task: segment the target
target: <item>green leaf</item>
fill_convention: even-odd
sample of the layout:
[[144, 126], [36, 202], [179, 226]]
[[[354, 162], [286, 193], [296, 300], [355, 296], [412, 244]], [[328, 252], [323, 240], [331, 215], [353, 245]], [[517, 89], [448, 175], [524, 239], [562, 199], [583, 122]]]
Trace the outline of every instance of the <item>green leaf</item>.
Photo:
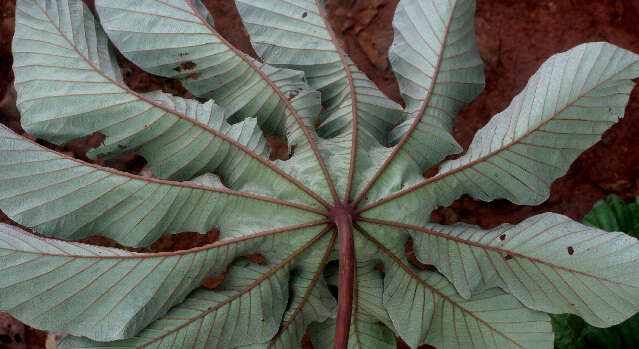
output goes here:
[[[554, 330], [556, 334], [555, 347], [562, 349], [571, 349], [595, 347], [618, 348], [631, 348], [639, 339], [639, 316], [635, 315], [622, 323], [609, 328], [600, 329], [589, 325], [581, 319], [573, 315], [563, 314], [561, 315], [551, 315]], [[622, 231], [637, 236], [637, 222], [639, 222], [639, 205], [637, 201], [628, 204], [616, 195], [610, 195], [609, 197], [596, 203], [593, 208], [584, 219], [584, 223], [590, 226], [597, 227], [607, 231]]]
[[134, 337], [127, 340], [101, 343], [75, 337], [64, 339], [59, 348], [142, 348], [151, 346], [158, 348], [188, 347], [193, 348], [230, 348], [264, 342], [272, 338], [277, 332], [286, 309], [289, 286], [288, 274], [294, 266], [296, 259], [311, 246], [322, 251], [329, 249], [331, 240], [324, 229], [307, 243], [292, 250], [279, 253], [280, 259], [273, 263], [265, 265], [255, 265], [242, 258], [229, 268], [221, 285], [214, 290], [200, 288], [192, 293], [185, 301], [154, 322]]
[[[253, 119], [232, 126], [226, 123], [223, 110], [211, 102], [204, 104], [158, 92], [143, 94], [137, 93], [124, 84], [119, 67], [108, 46], [107, 37], [94, 19], [88, 7], [78, 0], [20, 0], [16, 10], [16, 34], [13, 43], [15, 83], [18, 94], [18, 106], [22, 115], [22, 126], [33, 135], [59, 144], [97, 132], [105, 136], [103, 144], [88, 153], [89, 157], [107, 159], [134, 152], [141, 154], [148, 161], [155, 176], [182, 181], [207, 172], [215, 172], [221, 175], [228, 187], [238, 190], [260, 193], [317, 206], [322, 199], [286, 172], [278, 168], [268, 160], [270, 148]], [[258, 171], [259, 177], [249, 174]]]
[[633, 203], [628, 204], [622, 199], [615, 195], [610, 195], [609, 197], [596, 203], [590, 212], [584, 218], [584, 224], [591, 226], [600, 228], [606, 231], [621, 231], [633, 236], [637, 237], [639, 233], [639, 198]]
[[420, 227], [376, 221], [362, 225], [380, 229], [379, 225], [387, 225], [386, 234], [412, 236], [416, 255], [421, 262], [435, 265], [441, 273], [448, 277], [463, 297], [470, 298], [477, 293], [497, 286], [514, 295], [527, 307], [551, 313], [570, 313], [577, 314], [593, 325], [604, 327], [619, 323], [635, 313], [639, 292], [639, 246], [636, 239], [621, 233], [611, 233], [579, 224], [562, 215], [548, 213], [532, 217], [516, 225], [504, 225], [486, 231], [466, 224], [447, 226], [430, 224]]
[[0, 224], [0, 309], [23, 321], [41, 329], [84, 336], [97, 340], [112, 340], [132, 337], [173, 306], [182, 302], [187, 295], [201, 284], [205, 278], [222, 273], [231, 262], [241, 254], [285, 249], [287, 243], [298, 244], [321, 230], [321, 226], [311, 227], [294, 227], [244, 236], [228, 237], [211, 245], [185, 251], [150, 254], [139, 254], [117, 249], [40, 238], [12, 226]]
[[0, 208], [12, 219], [48, 236], [66, 239], [78, 239], [94, 235], [102, 235], [128, 246], [144, 246], [150, 244], [162, 235], [190, 231], [205, 233], [215, 227], [226, 233], [236, 232], [242, 234], [254, 231], [265, 231], [263, 222], [279, 216], [279, 220], [270, 225], [272, 229], [322, 220], [321, 212], [312, 208], [259, 195], [244, 193], [224, 188], [207, 187], [189, 183], [169, 182], [137, 176], [89, 164], [49, 150], [21, 137], [2, 125], [0, 131]]
[[376, 253], [384, 264], [384, 287], [383, 304], [391, 318], [396, 332], [413, 349], [422, 344], [429, 344], [441, 349], [448, 348], [488, 347], [493, 348], [550, 348], [553, 342], [552, 329], [547, 315], [527, 308], [510, 295], [498, 289], [493, 288], [468, 299], [460, 297], [451, 283], [438, 273], [418, 270], [410, 266], [402, 254], [407, 238], [377, 230], [370, 233], [358, 226], [361, 243], [370, 245], [368, 253]]
[[535, 205], [547, 200], [551, 182], [564, 174], [576, 157], [599, 140], [603, 132], [622, 117], [631, 91], [634, 86], [633, 79], [639, 76], [639, 56], [630, 52], [606, 43], [587, 43], [549, 58], [531, 78], [522, 92], [515, 97], [508, 108], [491, 119], [488, 124], [478, 131], [465, 155], [457, 159], [444, 162], [436, 175], [417, 184], [360, 209], [368, 217], [385, 218], [418, 225], [424, 224], [431, 211], [439, 205], [447, 205], [463, 194], [469, 194], [486, 202], [501, 197], [518, 204]]
[[596, 348], [619, 349], [628, 349], [633, 348], [639, 339], [639, 317], [635, 316], [618, 325], [607, 328], [597, 328], [589, 325], [577, 316], [565, 314], [560, 315], [551, 315], [554, 330], [556, 334], [555, 349], [583, 349]]
[[364, 190], [371, 201], [406, 187], [414, 185], [423, 180], [422, 174], [450, 154], [461, 152], [461, 148], [451, 134], [459, 111], [480, 93], [484, 85], [483, 66], [476, 43], [474, 26], [475, 0], [438, 1], [420, 0], [404, 0], [398, 4], [393, 21], [395, 36], [393, 43], [389, 50], [389, 59], [399, 84], [400, 91], [405, 102], [408, 118], [394, 128], [389, 135], [391, 144], [397, 144], [382, 166], [371, 184]]
[[320, 116], [321, 123], [318, 128], [319, 135], [330, 140], [318, 144], [326, 155], [326, 162], [342, 201], [359, 191], [380, 164], [380, 160], [387, 156], [388, 150], [380, 145], [387, 145], [387, 135], [391, 128], [405, 117], [400, 106], [389, 99], [358, 69], [340, 47], [333, 32], [329, 27], [323, 7], [317, 0], [307, 1], [265, 0], [260, 1], [236, 0], [237, 7], [248, 32], [255, 51], [268, 63], [304, 71], [311, 87], [321, 92], [324, 110]]

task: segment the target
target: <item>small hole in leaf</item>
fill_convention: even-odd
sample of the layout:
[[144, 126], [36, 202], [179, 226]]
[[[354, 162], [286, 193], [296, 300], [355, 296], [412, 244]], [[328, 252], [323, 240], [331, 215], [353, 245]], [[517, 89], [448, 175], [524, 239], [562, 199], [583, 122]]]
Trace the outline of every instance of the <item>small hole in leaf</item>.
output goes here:
[[302, 14], [302, 18], [306, 18], [307, 16], [307, 12], [305, 12]]
[[504, 234], [503, 234], [499, 236], [500, 240], [504, 241], [506, 239], [506, 235]]
[[292, 145], [290, 149], [288, 157], [289, 159], [295, 154], [295, 150], [296, 146], [294, 145]]
[[154, 242], [149, 248], [154, 252], [165, 252], [186, 250], [204, 246], [216, 242], [219, 238], [219, 231], [215, 229], [212, 229], [205, 234], [201, 234], [197, 232], [182, 232], [177, 234], [165, 235]]
[[289, 151], [288, 145], [286, 139], [281, 137], [273, 136], [265, 136], [271, 149], [271, 152], [268, 158], [272, 161], [277, 159], [285, 161], [289, 159], [291, 155]]
[[567, 250], [569, 255], [573, 255], [574, 253], [574, 248], [572, 246], [568, 246]]
[[287, 99], [290, 101], [294, 98], [299, 94], [299, 92], [295, 90], [291, 91], [290, 91], [287, 96]]
[[507, 254], [507, 255], [504, 256], [504, 260], [505, 260], [507, 261], [512, 259], [513, 258], [512, 255]]
[[14, 340], [16, 343], [20, 343], [22, 342], [22, 338], [21, 338], [20, 334], [15, 334], [14, 336]]
[[174, 68], [173, 70], [177, 72], [181, 72], [184, 70], [190, 70], [196, 67], [197, 65], [197, 64], [191, 61], [187, 61]]
[[441, 206], [431, 212], [431, 221], [435, 223], [446, 225], [451, 225], [456, 223], [460, 220], [460, 216], [455, 210], [450, 207], [443, 207]]
[[121, 149], [125, 149], [128, 147], [124, 146], [126, 145], [118, 144], [118, 148]]

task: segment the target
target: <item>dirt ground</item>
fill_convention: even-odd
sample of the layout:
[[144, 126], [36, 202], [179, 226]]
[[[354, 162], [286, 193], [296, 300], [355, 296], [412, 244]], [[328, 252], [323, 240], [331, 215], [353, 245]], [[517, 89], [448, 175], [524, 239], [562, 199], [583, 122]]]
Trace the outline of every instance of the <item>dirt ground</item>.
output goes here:
[[[454, 135], [465, 148], [469, 145], [475, 132], [495, 114], [504, 109], [513, 97], [522, 90], [528, 79], [549, 56], [584, 42], [607, 41], [639, 54], [639, 0], [478, 0], [476, 27], [481, 54], [485, 63], [486, 77], [486, 90], [461, 113]], [[603, 139], [577, 159], [567, 174], [553, 184], [551, 198], [539, 207], [518, 206], [501, 199], [486, 204], [464, 196], [448, 208], [442, 208], [433, 213], [433, 220], [447, 224], [459, 221], [492, 227], [505, 222], [516, 223], [532, 215], [546, 211], [559, 212], [580, 221], [595, 202], [613, 193], [629, 200], [639, 194], [639, 87], [632, 94], [625, 118], [605, 133]], [[381, 88], [392, 99], [401, 102], [397, 85], [387, 59], [387, 50], [393, 38], [391, 22], [397, 0], [326, 0], [330, 20], [337, 35], [352, 58]], [[0, 121], [19, 131], [19, 120], [15, 108], [15, 95], [11, 92], [12, 70], [11, 41], [14, 25], [15, 0], [0, 0]], [[252, 52], [246, 35], [231, 0], [203, 0], [215, 17], [216, 26], [223, 35], [245, 52]], [[147, 75], [121, 58], [127, 83], [138, 91], [162, 90], [178, 95], [191, 97], [178, 82]], [[45, 333], [28, 328], [24, 329], [16, 322], [10, 339], [0, 336], [0, 348], [44, 348]], [[164, 238], [153, 246], [152, 250], [176, 250], [206, 243], [217, 238], [215, 233], [202, 236], [188, 233]], [[144, 167], [144, 159], [130, 157], [107, 165], [137, 173]], [[56, 149], [81, 157], [95, 139], [85, 139]], [[15, 337], [15, 327], [24, 332]], [[102, 238], [91, 241], [107, 244]]]

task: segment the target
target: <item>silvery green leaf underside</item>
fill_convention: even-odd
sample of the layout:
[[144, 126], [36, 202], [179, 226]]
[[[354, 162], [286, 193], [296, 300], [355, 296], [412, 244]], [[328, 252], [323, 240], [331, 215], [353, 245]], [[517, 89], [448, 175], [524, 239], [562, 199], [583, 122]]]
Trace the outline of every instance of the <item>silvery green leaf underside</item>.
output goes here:
[[271, 0], [257, 1], [236, 0], [239, 12], [246, 27], [255, 50], [267, 63], [304, 71], [310, 86], [321, 92], [323, 109], [318, 130], [319, 135], [327, 140], [318, 144], [327, 155], [326, 162], [341, 199], [351, 200], [372, 176], [388, 153], [385, 147], [390, 129], [405, 117], [399, 105], [389, 99], [360, 71], [343, 51], [329, 25], [322, 5], [317, 1], [297, 1]]
[[[273, 249], [269, 255], [272, 263], [263, 265], [253, 264], [244, 259], [239, 259], [230, 266], [226, 272], [222, 284], [213, 290], [201, 288], [196, 290], [187, 297], [185, 301], [175, 307], [165, 315], [149, 325], [149, 327], [130, 339], [105, 343], [95, 342], [80, 338], [70, 338], [61, 344], [61, 348], [111, 348], [116, 347], [139, 348], [152, 346], [158, 348], [172, 348], [176, 346], [198, 348], [231, 348], [265, 342], [275, 336], [285, 312], [289, 295], [289, 274], [301, 260], [309, 257], [316, 262], [321, 263], [308, 253], [310, 247], [321, 255], [330, 251], [333, 239], [326, 229], [320, 231], [316, 229], [305, 235], [312, 237], [306, 243], [284, 249]], [[317, 269], [322, 266], [316, 264]]]
[[393, 235], [383, 230], [370, 230], [357, 226], [356, 244], [361, 244], [359, 251], [364, 251], [366, 255], [383, 263], [384, 268], [382, 305], [390, 317], [395, 331], [411, 348], [416, 348], [420, 345], [427, 344], [440, 348], [466, 348], [471, 347], [494, 348], [552, 348], [553, 338], [549, 317], [545, 314], [527, 308], [514, 297], [498, 289], [493, 288], [470, 299], [460, 297], [451, 283], [439, 273], [419, 270], [410, 265], [403, 252], [408, 237], [397, 234]]
[[639, 285], [638, 244], [636, 239], [623, 233], [611, 233], [583, 225], [559, 214], [548, 213], [532, 217], [516, 225], [504, 225], [487, 230], [464, 224], [445, 226], [434, 224], [427, 224], [422, 227], [375, 220], [361, 223], [365, 229], [393, 236], [412, 237], [415, 253], [421, 262], [433, 265], [454, 284], [460, 294], [465, 298], [471, 298], [487, 289], [498, 287], [513, 295], [529, 308], [552, 313], [572, 313], [580, 316], [590, 323], [602, 327], [612, 326], [633, 315], [639, 301], [637, 297]]
[[571, 163], [585, 150], [601, 139], [601, 134], [622, 117], [631, 91], [635, 84], [632, 80], [639, 75], [639, 56], [607, 43], [588, 43], [550, 57], [531, 78], [522, 92], [515, 97], [509, 107], [492, 118], [475, 136], [468, 150], [462, 157], [444, 162], [436, 175], [378, 201], [364, 206], [365, 216], [373, 218], [385, 218], [410, 224], [421, 225], [426, 223], [430, 212], [438, 206], [449, 204], [463, 194], [468, 194], [485, 201], [504, 198], [518, 204], [527, 205], [539, 204], [548, 198], [551, 182], [566, 173]]
[[199, 0], [183, 0], [105, 1], [97, 0], [96, 5], [104, 29], [114, 43], [124, 55], [143, 69], [153, 74], [179, 79], [190, 92], [199, 97], [213, 99], [224, 108], [229, 121], [234, 123], [253, 116], [266, 134], [286, 137], [289, 149], [294, 149], [295, 160], [276, 163], [283, 170], [312, 189], [320, 197], [329, 200], [331, 194], [322, 168], [324, 164], [316, 145], [318, 140], [313, 128], [321, 108], [320, 93], [309, 88], [303, 72], [275, 67], [259, 62], [230, 45], [215, 29], [211, 16]]
[[[95, 163], [85, 162], [47, 148], [0, 125], [0, 208], [8, 217], [40, 235], [0, 224], [0, 309], [37, 328], [73, 334], [61, 344], [63, 348], [182, 347], [205, 348], [298, 348], [307, 330], [316, 348], [332, 348], [337, 306], [330, 289], [338, 284], [338, 232], [333, 221], [337, 212], [354, 210], [354, 297], [348, 348], [394, 348], [397, 335], [413, 348], [426, 343], [439, 348], [549, 348], [554, 341], [547, 313], [576, 313], [591, 324], [610, 327], [639, 310], [636, 238], [589, 228], [556, 214], [538, 215], [520, 223], [486, 230], [466, 225], [442, 226], [429, 223], [430, 212], [466, 194], [485, 201], [504, 198], [518, 204], [536, 205], [548, 198], [550, 184], [564, 173], [577, 156], [600, 139], [602, 133], [621, 117], [639, 72], [639, 56], [607, 43], [586, 43], [548, 58], [506, 109], [480, 130], [463, 156], [443, 162], [430, 179], [423, 174], [461, 149], [451, 134], [459, 111], [481, 92], [485, 80], [474, 34], [475, 0], [400, 0], [393, 23], [395, 38], [388, 55], [406, 107], [389, 100], [344, 52], [328, 22], [322, 0], [235, 0], [259, 60], [239, 51], [216, 31], [212, 15], [200, 0], [95, 0], [99, 22], [82, 0], [18, 0], [13, 48], [18, 103], [23, 128], [34, 137], [60, 144], [89, 135], [102, 135], [105, 141], [87, 154]], [[148, 246], [165, 234], [203, 232], [220, 231], [220, 241], [186, 251], [141, 253], [44, 238], [79, 239], [99, 234], [127, 246]], [[159, 92], [139, 93], [125, 84], [110, 43], [127, 58], [151, 74], [178, 79], [199, 101]], [[141, 155], [150, 165], [154, 179], [103, 167], [100, 161], [133, 154]], [[265, 135], [282, 137], [291, 155], [288, 161], [272, 160]], [[411, 239], [418, 260], [434, 266], [436, 271], [419, 269], [408, 261], [405, 248]], [[216, 289], [202, 287], [203, 280], [213, 276], [225, 279]], [[264, 263], [249, 262], [251, 253], [264, 256]]]
[[128, 246], [147, 246], [163, 235], [189, 231], [205, 233], [216, 227], [225, 232], [243, 233], [266, 230], [263, 222], [284, 213], [282, 218], [270, 225], [272, 229], [315, 221], [322, 219], [321, 211], [267, 197], [221, 188], [208, 187], [190, 183], [168, 182], [137, 176], [90, 164], [57, 153], [19, 136], [4, 126], [0, 126], [0, 172], [0, 208], [12, 219], [49, 236], [67, 239], [78, 239], [94, 235], [103, 235]]
[[1, 224], [0, 230], [0, 305], [2, 309], [17, 318], [38, 328], [84, 336], [98, 340], [109, 340], [132, 337], [174, 306], [181, 303], [192, 291], [200, 286], [205, 278], [221, 274], [234, 259], [245, 253], [280, 254], [284, 251], [298, 248], [322, 230], [322, 226], [296, 227], [239, 236], [222, 236], [219, 242], [190, 250], [152, 254], [133, 253], [118, 249], [41, 238], [9, 225]]
[[[231, 126], [226, 122], [224, 110], [210, 101], [204, 104], [158, 92], [138, 94], [123, 83], [120, 70], [108, 45], [108, 39], [86, 5], [79, 1], [25, 0], [19, 3], [16, 12], [16, 34], [13, 43], [15, 82], [18, 93], [18, 106], [22, 115], [22, 126], [31, 134], [59, 144], [98, 132], [106, 137], [102, 145], [87, 154], [93, 158], [112, 158], [133, 152], [141, 154], [149, 163], [154, 175], [164, 179], [185, 180], [206, 172], [218, 172], [228, 187], [244, 191], [259, 192], [316, 205], [328, 194], [321, 191], [326, 187], [319, 168], [298, 165], [287, 171], [282, 170], [268, 160], [270, 150], [254, 118]], [[312, 101], [300, 101], [301, 106], [319, 110], [319, 99], [314, 107]], [[312, 191], [298, 181], [314, 187]]]

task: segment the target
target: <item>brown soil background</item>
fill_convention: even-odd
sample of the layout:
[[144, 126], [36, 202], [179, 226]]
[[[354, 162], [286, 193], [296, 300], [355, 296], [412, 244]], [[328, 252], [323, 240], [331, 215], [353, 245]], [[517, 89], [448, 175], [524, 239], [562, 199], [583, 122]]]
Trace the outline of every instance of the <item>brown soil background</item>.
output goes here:
[[[606, 41], [639, 54], [639, 0], [478, 0], [476, 26], [481, 55], [485, 63], [486, 77], [486, 90], [461, 113], [454, 135], [465, 148], [469, 145], [475, 132], [495, 114], [504, 109], [513, 97], [522, 90], [528, 79], [549, 56], [585, 42]], [[550, 211], [564, 214], [580, 221], [595, 202], [611, 194], [616, 194], [628, 200], [639, 195], [639, 88], [634, 88], [624, 118], [603, 135], [603, 139], [576, 160], [566, 175], [553, 184], [549, 200], [539, 206], [518, 206], [503, 200], [483, 203], [466, 196], [458, 200], [450, 208], [441, 208], [432, 215], [435, 221], [449, 224], [459, 221], [490, 227], [506, 222], [515, 223], [535, 214]], [[396, 82], [387, 60], [387, 50], [393, 38], [391, 22], [397, 0], [326, 0], [329, 18], [344, 47], [361, 69], [392, 99], [401, 102]], [[11, 92], [12, 72], [11, 40], [14, 26], [15, 0], [0, 0], [0, 121], [19, 131], [19, 119]], [[246, 52], [252, 52], [248, 39], [235, 10], [232, 0], [203, 0], [214, 16], [218, 30], [233, 43]], [[178, 82], [147, 75], [121, 58], [127, 82], [138, 91], [160, 89], [173, 94], [191, 97]], [[200, 236], [191, 233], [164, 238], [153, 246], [152, 250], [175, 250], [202, 244], [215, 239], [215, 233]], [[44, 348], [45, 333], [28, 328], [24, 331], [19, 323], [13, 321], [10, 333], [22, 333], [20, 341], [0, 342], [0, 348]], [[85, 151], [90, 148], [92, 139], [85, 139], [57, 149], [82, 158]], [[142, 159], [132, 157], [107, 165], [138, 173], [145, 163]], [[0, 321], [0, 333], [6, 333], [7, 320]], [[105, 240], [93, 240], [101, 244]]]

